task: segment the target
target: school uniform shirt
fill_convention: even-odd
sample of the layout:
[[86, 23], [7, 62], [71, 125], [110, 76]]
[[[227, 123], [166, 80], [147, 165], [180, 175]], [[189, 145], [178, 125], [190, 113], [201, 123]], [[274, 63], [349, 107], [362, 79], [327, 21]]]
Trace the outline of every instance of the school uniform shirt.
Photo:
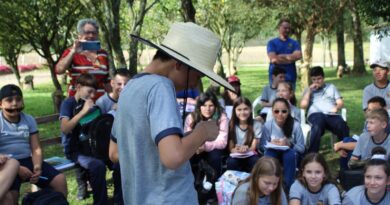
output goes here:
[[[373, 141], [373, 137], [368, 133], [367, 132], [363, 132], [360, 136], [355, 148], [352, 153], [352, 156], [354, 156], [360, 159], [360, 160], [364, 160], [370, 158], [371, 156], [371, 152], [374, 147], [380, 146], [387, 150], [390, 150], [390, 139], [389, 135], [381, 142], [376, 143], [376, 142]], [[388, 154], [387, 152], [387, 157], [389, 157], [390, 151]]]
[[360, 185], [362, 186], [357, 186], [348, 191], [344, 197], [342, 204], [343, 205], [389, 205], [390, 203], [390, 195], [389, 191], [386, 191], [384, 196], [383, 197], [379, 202], [375, 203], [371, 202], [367, 196], [366, 189], [364, 185]]
[[[246, 137], [247, 129], [243, 130], [238, 126], [240, 125], [236, 125], [235, 127], [235, 131], [237, 140], [237, 144], [240, 145], [244, 145]], [[262, 124], [258, 121], [254, 120], [253, 123], [254, 138], [259, 140], [261, 136], [262, 128]]]
[[299, 180], [295, 180], [290, 189], [289, 200], [291, 200], [295, 199], [299, 200], [301, 205], [340, 205], [341, 203], [339, 191], [335, 185], [330, 183], [329, 184], [325, 184], [318, 192], [312, 192], [307, 188], [303, 185], [301, 183]]
[[[285, 137], [285, 134], [284, 134], [282, 129], [276, 124], [275, 120], [270, 120], [272, 121], [266, 121], [266, 122], [263, 127], [262, 135], [260, 144], [265, 147], [266, 141], [271, 142], [272, 139], [281, 139]], [[302, 154], [305, 150], [304, 139], [301, 127], [300, 128], [300, 123], [294, 120], [292, 135], [290, 139], [289, 137], [291, 145], [294, 150]]]
[[[249, 203], [249, 196], [248, 192], [249, 188], [249, 182], [247, 182], [242, 184], [236, 189], [232, 199], [232, 205], [248, 205]], [[262, 196], [264, 197], [259, 197], [258, 204], [259, 205], [272, 205], [270, 196]], [[287, 199], [283, 190], [282, 188], [281, 195], [281, 205], [288, 205]]]
[[31, 135], [38, 133], [37, 124], [34, 118], [30, 115], [26, 114], [22, 112], [20, 114], [20, 118], [19, 122], [13, 123], [4, 118], [2, 110], [0, 113], [0, 154], [12, 154], [12, 158], [19, 159], [30, 157], [31, 155], [30, 139]]
[[100, 109], [103, 115], [104, 114], [109, 113], [110, 111], [114, 109], [114, 105], [117, 104], [117, 101], [110, 97], [108, 93], [105, 93], [104, 95], [97, 99], [96, 104]]
[[264, 102], [273, 102], [273, 101], [276, 97], [277, 88], [272, 88], [272, 85], [268, 84], [270, 85], [266, 85], [263, 89], [261, 96], [261, 101]]
[[116, 113], [113, 125], [112, 133], [117, 140], [119, 155], [122, 177], [122, 190], [124, 198], [124, 204], [134, 205], [185, 204], [191, 205], [198, 204], [197, 194], [193, 185], [194, 180], [189, 161], [186, 162], [178, 168], [173, 170], [166, 167], [161, 163], [158, 147], [160, 141], [164, 138], [171, 135], [177, 135], [183, 138], [183, 133], [181, 116], [177, 107], [175, 87], [172, 81], [165, 77], [153, 74], [142, 73], [137, 75], [130, 81], [126, 85], [122, 91], [118, 103], [118, 109]]
[[373, 97], [378, 96], [384, 98], [386, 102], [388, 113], [390, 110], [390, 85], [389, 87], [390, 80], [387, 85], [385, 87], [381, 88], [377, 87], [374, 82], [368, 85], [364, 88], [363, 95], [362, 104], [363, 110], [367, 109], [367, 105], [369, 100]]
[[[326, 114], [330, 112], [336, 105], [336, 100], [341, 99], [342, 97], [336, 87], [332, 84], [325, 83], [321, 88], [312, 91], [310, 96], [308, 112], [308, 118], [312, 113], [316, 113], [320, 112]], [[308, 88], [306, 88], [303, 95], [303, 97], [307, 91], [308, 93]]]

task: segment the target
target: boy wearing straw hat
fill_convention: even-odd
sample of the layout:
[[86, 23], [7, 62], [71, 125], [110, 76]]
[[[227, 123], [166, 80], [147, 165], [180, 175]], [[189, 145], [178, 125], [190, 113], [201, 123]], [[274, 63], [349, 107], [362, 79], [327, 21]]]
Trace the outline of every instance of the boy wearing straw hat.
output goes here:
[[225, 80], [212, 71], [218, 53], [220, 49], [220, 40], [211, 31], [192, 23], [175, 23], [171, 27], [162, 44], [158, 45], [136, 36], [132, 37], [157, 49], [157, 52], [152, 61], [141, 73], [133, 77], [123, 90], [118, 103], [118, 108], [113, 127], [113, 140], [117, 142], [122, 176], [122, 188], [125, 204], [198, 204], [197, 195], [193, 184], [194, 179], [188, 160], [204, 142], [214, 140], [218, 134], [218, 127], [215, 121], [202, 122], [190, 133], [183, 134], [182, 121], [177, 107], [175, 92], [195, 87], [201, 77], [205, 75], [225, 87], [234, 90]]

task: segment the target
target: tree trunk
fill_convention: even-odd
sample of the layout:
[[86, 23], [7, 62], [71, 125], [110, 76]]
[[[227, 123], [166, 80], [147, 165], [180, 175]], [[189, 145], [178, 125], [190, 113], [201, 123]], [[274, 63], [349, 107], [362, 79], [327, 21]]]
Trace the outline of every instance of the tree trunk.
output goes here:
[[111, 7], [112, 17], [111, 21], [108, 22], [110, 30], [110, 40], [112, 47], [113, 52], [114, 52], [116, 67], [119, 68], [126, 68], [126, 62], [121, 45], [120, 28], [120, 10], [121, 0], [112, 0], [111, 3]]
[[309, 86], [309, 71], [312, 61], [313, 43], [314, 45], [315, 36], [316, 34], [315, 29], [313, 26], [309, 26], [307, 30], [307, 33], [305, 41], [305, 45], [304, 56], [303, 58], [304, 62], [301, 68], [301, 88], [303, 89]]
[[321, 39], [323, 54], [323, 66], [325, 69], [326, 65], [326, 55], [327, 47], [326, 40], [325, 36], [321, 35]]
[[331, 47], [332, 43], [330, 38], [327, 38], [328, 47], [327, 45], [329, 57], [330, 67], [333, 68], [334, 66], [333, 58], [332, 53]]
[[361, 28], [361, 24], [359, 15], [355, 1], [351, 1], [351, 13], [353, 25], [353, 31], [354, 51], [354, 63], [353, 67], [352, 72], [356, 74], [362, 74], [366, 73], [364, 61], [363, 48], [362, 32]]
[[181, 11], [183, 18], [185, 22], [192, 22], [196, 23], [195, 18], [196, 11], [193, 5], [192, 0], [181, 0]]
[[338, 56], [337, 63], [337, 67], [341, 65], [344, 69], [346, 67], [345, 50], [344, 31], [344, 19], [342, 14], [339, 21], [337, 21], [336, 31], [337, 45], [337, 58]]

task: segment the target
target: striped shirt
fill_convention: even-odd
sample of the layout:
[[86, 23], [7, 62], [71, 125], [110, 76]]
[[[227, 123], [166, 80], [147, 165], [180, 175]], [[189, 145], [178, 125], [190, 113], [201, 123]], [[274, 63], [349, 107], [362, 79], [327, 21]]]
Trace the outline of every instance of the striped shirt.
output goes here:
[[[75, 53], [72, 60], [71, 67], [68, 71], [68, 74], [71, 79], [68, 88], [68, 95], [73, 97], [76, 92], [76, 80], [80, 75], [84, 73], [88, 73], [92, 75], [97, 79], [98, 83], [98, 89], [95, 96], [96, 99], [103, 95], [105, 93], [104, 86], [105, 81], [108, 79], [109, 74], [108, 55], [106, 51], [101, 49], [101, 50], [97, 51], [97, 57], [95, 62], [91, 62], [86, 56], [78, 53]], [[69, 48], [64, 51], [61, 57], [61, 59], [65, 57], [69, 54], [71, 49]]]

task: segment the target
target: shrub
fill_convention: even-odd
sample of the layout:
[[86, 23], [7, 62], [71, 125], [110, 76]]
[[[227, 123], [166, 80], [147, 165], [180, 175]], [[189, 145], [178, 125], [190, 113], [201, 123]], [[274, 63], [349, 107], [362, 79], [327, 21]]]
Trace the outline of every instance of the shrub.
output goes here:
[[12, 71], [10, 67], [6, 65], [0, 65], [0, 74], [3, 74], [12, 73]]

